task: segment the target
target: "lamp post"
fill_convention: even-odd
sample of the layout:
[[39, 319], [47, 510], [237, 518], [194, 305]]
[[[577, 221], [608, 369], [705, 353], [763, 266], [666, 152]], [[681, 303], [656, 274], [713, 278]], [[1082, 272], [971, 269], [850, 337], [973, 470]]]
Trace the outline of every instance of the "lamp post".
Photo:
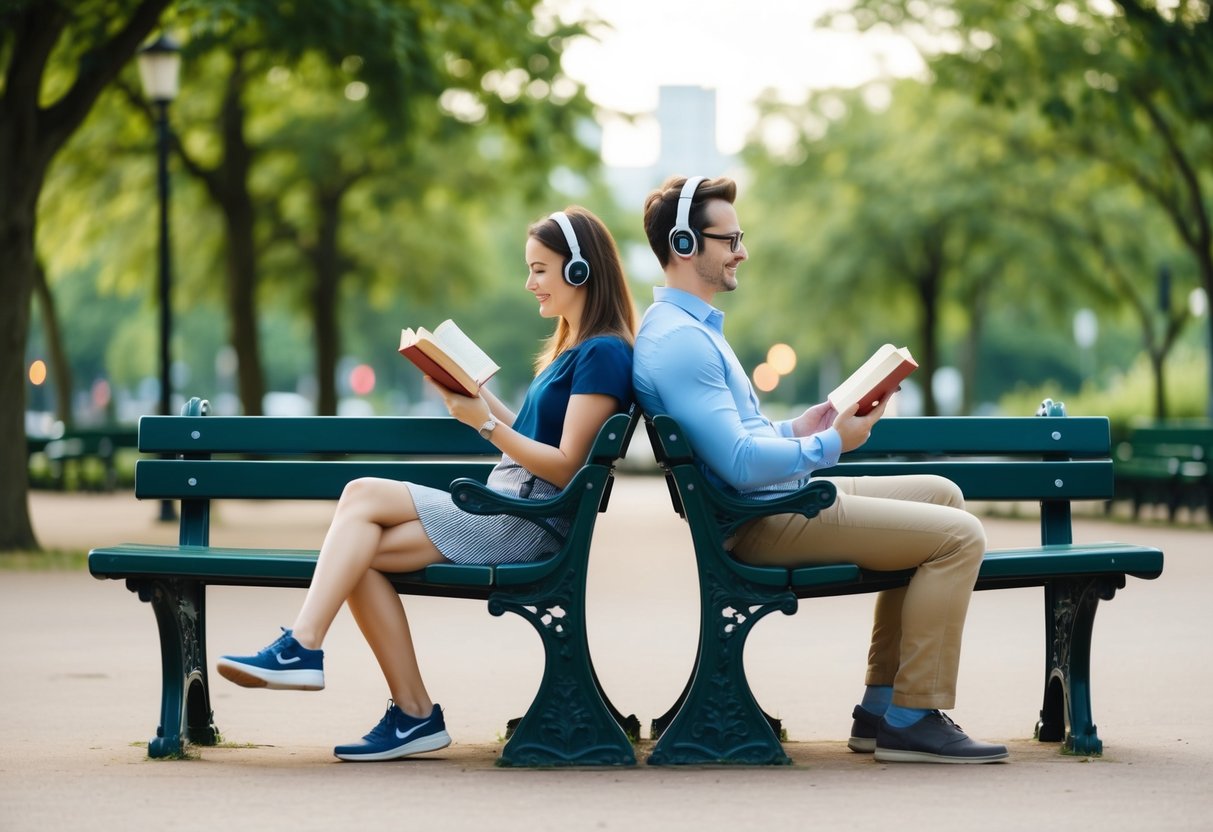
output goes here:
[[[159, 217], [159, 264], [158, 287], [160, 314], [159, 350], [160, 368], [160, 415], [170, 415], [171, 401], [171, 362], [170, 347], [172, 320], [171, 311], [171, 268], [169, 222], [169, 192], [168, 159], [170, 137], [168, 119], [168, 107], [177, 95], [180, 63], [180, 47], [171, 37], [162, 34], [157, 40], [141, 49], [138, 56], [139, 69], [145, 94], [155, 107], [157, 129]], [[163, 521], [171, 521], [177, 518], [172, 500], [162, 500], [159, 518]]]

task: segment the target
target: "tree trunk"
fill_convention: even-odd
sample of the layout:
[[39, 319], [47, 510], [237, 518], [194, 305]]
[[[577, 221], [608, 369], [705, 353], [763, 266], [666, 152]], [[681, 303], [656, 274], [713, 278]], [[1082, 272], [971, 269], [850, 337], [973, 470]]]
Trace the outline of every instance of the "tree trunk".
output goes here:
[[253, 155], [244, 134], [245, 118], [242, 97], [246, 78], [241, 55], [236, 53], [220, 116], [224, 150], [221, 166], [216, 173], [211, 191], [224, 214], [228, 241], [227, 266], [229, 314], [231, 318], [231, 340], [238, 359], [237, 378], [238, 391], [245, 415], [261, 415], [266, 386], [260, 359], [256, 287], [257, 277], [254, 203], [249, 190], [249, 178]]
[[923, 243], [923, 263], [917, 271], [914, 282], [921, 308], [919, 335], [921, 354], [919, 358], [923, 392], [923, 412], [925, 416], [938, 416], [939, 412], [933, 389], [933, 379], [939, 366], [938, 337], [939, 307], [943, 265], [943, 232], [939, 229], [932, 229], [926, 233]]
[[1154, 378], [1153, 395], [1153, 405], [1154, 417], [1156, 421], [1162, 421], [1166, 419], [1167, 414], [1165, 384], [1165, 363], [1166, 353], [1159, 351], [1149, 351], [1149, 358]]
[[43, 80], [50, 57], [72, 16], [58, 3], [32, 3], [5, 14], [5, 25], [11, 29], [13, 39], [4, 38], [5, 80], [0, 105], [0, 299], [0, 444], [0, 551], [38, 548], [28, 513], [28, 475], [24, 428], [25, 394], [24, 360], [36, 263], [35, 234], [37, 203], [49, 163], [83, 121], [101, 94], [158, 21], [169, 0], [142, 0], [131, 12], [126, 22], [86, 52], [87, 68], [78, 73], [69, 90], [49, 106], [42, 107]]
[[340, 340], [338, 324], [338, 295], [341, 267], [338, 245], [338, 235], [340, 208], [343, 191], [319, 193], [316, 200], [319, 226], [317, 243], [311, 254], [315, 277], [313, 297], [313, 311], [316, 370], [318, 390], [317, 415], [335, 415], [337, 410], [336, 369], [340, 348]]
[[1213, 251], [1206, 249], [1198, 254], [1198, 262], [1206, 299], [1205, 322], [1207, 333], [1206, 355], [1207, 375], [1206, 381], [1207, 385], [1206, 414], [1207, 419], [1213, 420]]
[[256, 304], [256, 256], [252, 225], [254, 210], [247, 191], [231, 194], [222, 207], [228, 236], [227, 270], [227, 296], [228, 310], [231, 320], [231, 341], [237, 356], [237, 387], [245, 415], [261, 415], [265, 388], [264, 374], [261, 366]]
[[0, 118], [0, 264], [0, 297], [6, 299], [0, 305], [0, 473], [0, 551], [40, 549], [28, 513], [28, 465], [25, 435], [25, 349], [29, 325], [29, 313], [35, 265], [34, 248], [34, 206], [41, 182], [41, 172], [22, 167], [20, 159], [4, 151], [12, 145], [9, 126]]
[[47, 281], [44, 268], [40, 262], [36, 262], [34, 272], [34, 291], [38, 298], [45, 327], [50, 370], [49, 376], [55, 389], [56, 409], [56, 418], [70, 429], [73, 419], [71, 401], [73, 385], [72, 370], [65, 347], [54, 298]]

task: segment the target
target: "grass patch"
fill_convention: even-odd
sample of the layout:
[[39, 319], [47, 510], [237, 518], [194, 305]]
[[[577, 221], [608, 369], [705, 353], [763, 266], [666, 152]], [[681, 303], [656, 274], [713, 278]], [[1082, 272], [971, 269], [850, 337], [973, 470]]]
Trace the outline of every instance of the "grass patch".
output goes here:
[[87, 567], [87, 552], [80, 550], [49, 549], [41, 551], [0, 551], [0, 571], [84, 571]]

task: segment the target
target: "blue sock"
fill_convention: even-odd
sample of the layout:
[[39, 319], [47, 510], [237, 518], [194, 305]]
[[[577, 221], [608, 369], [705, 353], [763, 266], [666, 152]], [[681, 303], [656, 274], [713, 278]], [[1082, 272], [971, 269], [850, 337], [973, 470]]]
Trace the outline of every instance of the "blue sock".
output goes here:
[[913, 725], [929, 713], [930, 709], [908, 708], [891, 704], [884, 715], [884, 720], [893, 728], [905, 728]]
[[860, 705], [866, 710], [878, 716], [883, 716], [890, 706], [893, 692], [892, 686], [878, 685], [867, 685]]

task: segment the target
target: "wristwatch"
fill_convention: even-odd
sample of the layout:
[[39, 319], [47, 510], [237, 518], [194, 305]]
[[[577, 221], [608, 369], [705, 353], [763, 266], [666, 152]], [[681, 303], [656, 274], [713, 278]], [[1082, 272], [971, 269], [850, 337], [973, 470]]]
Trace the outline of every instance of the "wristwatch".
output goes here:
[[488, 419], [478, 430], [480, 436], [486, 440], [491, 441], [491, 437], [492, 433], [499, 423], [491, 414]]

